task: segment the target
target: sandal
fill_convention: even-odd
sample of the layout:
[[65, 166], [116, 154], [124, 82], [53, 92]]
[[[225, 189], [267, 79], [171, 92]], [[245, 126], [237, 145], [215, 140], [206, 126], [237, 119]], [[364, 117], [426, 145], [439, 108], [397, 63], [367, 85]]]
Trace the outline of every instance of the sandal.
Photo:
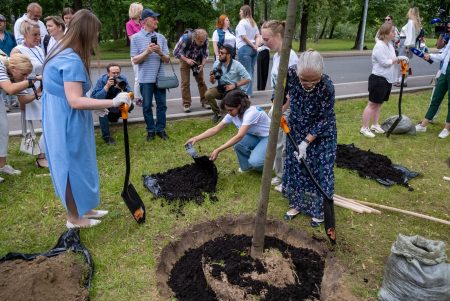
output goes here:
[[[36, 158], [35, 163], [36, 167], [41, 168], [48, 168], [48, 160], [47, 162], [46, 158], [38, 158], [40, 157]], [[43, 160], [45, 161], [40, 161]], [[43, 163], [44, 162], [46, 163]]]
[[295, 218], [300, 212], [300, 211], [296, 210], [298, 209], [293, 208], [291, 209], [287, 212], [285, 213], [284, 218], [286, 220], [291, 220]]
[[311, 220], [311, 224], [310, 222], [311, 227], [319, 227], [324, 221], [324, 219], [322, 219], [312, 218]]

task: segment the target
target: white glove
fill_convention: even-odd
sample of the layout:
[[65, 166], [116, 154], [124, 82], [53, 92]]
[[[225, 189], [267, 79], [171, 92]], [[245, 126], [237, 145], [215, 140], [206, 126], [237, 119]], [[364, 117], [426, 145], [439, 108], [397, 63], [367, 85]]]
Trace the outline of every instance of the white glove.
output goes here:
[[128, 93], [126, 92], [120, 92], [116, 97], [112, 99], [113, 103], [113, 107], [118, 107], [122, 104], [126, 104], [129, 105], [131, 104], [131, 100]]
[[296, 151], [295, 154], [300, 162], [301, 158], [306, 159], [307, 155], [306, 151], [309, 144], [307, 142], [303, 141], [298, 145], [299, 150], [298, 153]]
[[406, 56], [399, 56], [396, 58], [400, 61], [401, 60], [403, 60], [407, 63], [409, 63], [409, 58]]
[[267, 46], [263, 45], [261, 47], [260, 45], [257, 49], [257, 52], [260, 52], [266, 49], [269, 49]]

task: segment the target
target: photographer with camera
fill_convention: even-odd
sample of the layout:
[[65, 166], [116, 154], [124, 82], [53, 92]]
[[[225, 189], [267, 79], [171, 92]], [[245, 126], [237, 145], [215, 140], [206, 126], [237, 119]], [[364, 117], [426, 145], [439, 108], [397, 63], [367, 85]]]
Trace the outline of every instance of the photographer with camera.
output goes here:
[[242, 64], [236, 60], [232, 59], [232, 56], [235, 50], [231, 45], [224, 44], [220, 49], [219, 54], [219, 60], [214, 62], [213, 69], [210, 74], [210, 81], [213, 85], [217, 80], [218, 84], [217, 87], [210, 88], [206, 91], [205, 95], [207, 103], [211, 106], [214, 114], [211, 120], [216, 124], [221, 118], [220, 110], [215, 99], [223, 99], [226, 93], [239, 87], [243, 91], [243, 87], [251, 81], [250, 75]]
[[[91, 97], [97, 99], [112, 99], [122, 92], [129, 92], [131, 89], [126, 78], [120, 74], [122, 69], [115, 63], [111, 63], [106, 67], [107, 73], [98, 78], [96, 85], [91, 93]], [[115, 140], [111, 137], [109, 129], [109, 122], [117, 122], [121, 116], [121, 113], [118, 107], [108, 108], [109, 113], [103, 116], [99, 116], [99, 120], [102, 137], [106, 144], [111, 145], [115, 145]], [[132, 104], [129, 111], [130, 113], [134, 106]]]
[[175, 47], [174, 52], [174, 56], [180, 60], [181, 87], [183, 110], [187, 113], [191, 111], [191, 106], [192, 102], [190, 88], [190, 71], [191, 69], [199, 90], [201, 104], [204, 109], [210, 109], [209, 105], [207, 105], [205, 98], [207, 87], [204, 81], [204, 76], [203, 69], [207, 60], [209, 52], [208, 47], [209, 45], [207, 32], [203, 29], [199, 28], [194, 30], [187, 29], [181, 37]]

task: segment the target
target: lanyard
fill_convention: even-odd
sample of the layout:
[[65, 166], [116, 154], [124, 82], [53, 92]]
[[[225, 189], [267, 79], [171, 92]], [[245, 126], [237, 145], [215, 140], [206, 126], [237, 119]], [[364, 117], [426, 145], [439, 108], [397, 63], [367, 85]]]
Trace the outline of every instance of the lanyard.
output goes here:
[[41, 55], [39, 51], [36, 52], [39, 54], [37, 54], [32, 50], [33, 49], [28, 47], [29, 49], [42, 65], [44, 62], [44, 60]]

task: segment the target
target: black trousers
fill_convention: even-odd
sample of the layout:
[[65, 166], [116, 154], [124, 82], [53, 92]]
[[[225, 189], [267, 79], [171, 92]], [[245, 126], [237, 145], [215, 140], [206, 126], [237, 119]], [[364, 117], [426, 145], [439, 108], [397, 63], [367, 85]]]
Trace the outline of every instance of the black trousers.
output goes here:
[[265, 90], [266, 85], [268, 77], [270, 61], [270, 53], [268, 49], [259, 52], [257, 56], [257, 90]]

